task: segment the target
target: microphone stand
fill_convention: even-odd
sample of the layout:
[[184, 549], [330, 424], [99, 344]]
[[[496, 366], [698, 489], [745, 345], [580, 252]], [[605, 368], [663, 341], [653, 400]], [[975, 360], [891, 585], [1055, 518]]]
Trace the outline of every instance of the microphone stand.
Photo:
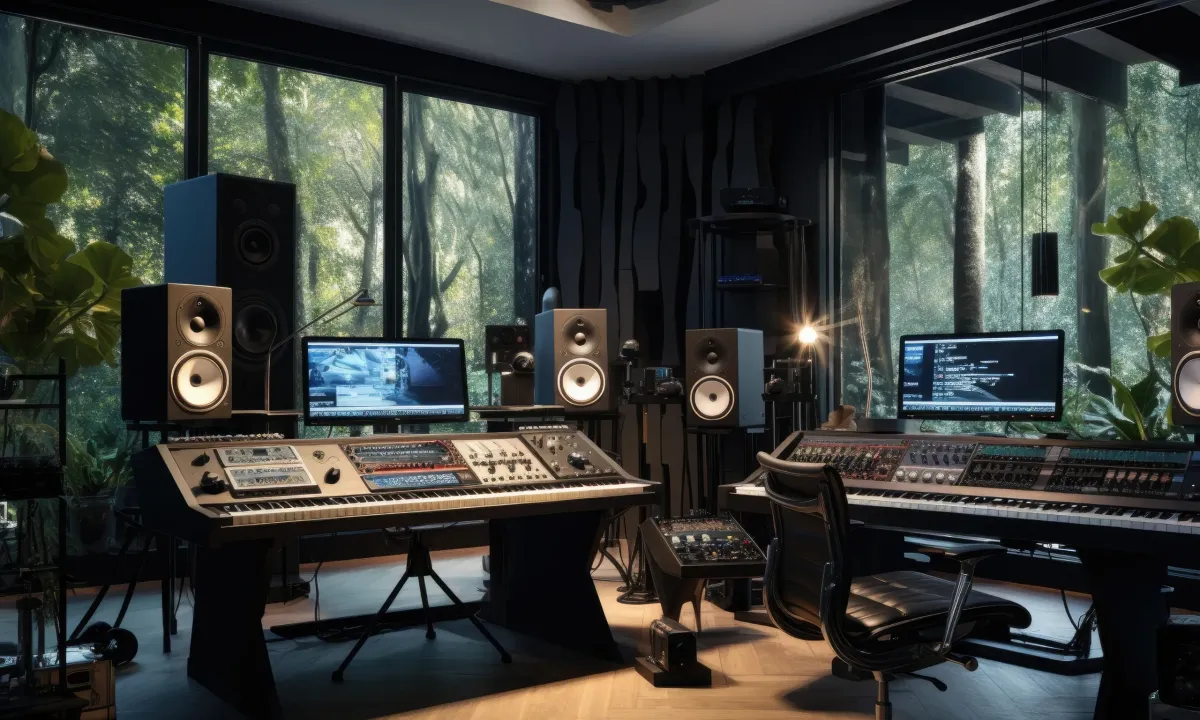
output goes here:
[[[642, 505], [638, 510], [638, 524], [633, 544], [630, 549], [629, 568], [629, 581], [617, 599], [621, 604], [649, 604], [658, 601], [649, 570], [642, 535], [642, 524], [646, 519], [646, 509]], [[623, 390], [623, 398], [626, 403], [633, 405], [637, 414], [638, 444], [638, 460], [637, 475], [642, 475], [645, 464], [644, 458], [645, 448], [643, 443], [645, 428], [644, 414], [646, 406], [634, 400], [634, 386], [632, 373], [635, 362], [634, 358], [625, 356], [625, 378]], [[665, 514], [670, 515], [669, 506]], [[636, 557], [636, 574], [634, 569], [635, 565]]]

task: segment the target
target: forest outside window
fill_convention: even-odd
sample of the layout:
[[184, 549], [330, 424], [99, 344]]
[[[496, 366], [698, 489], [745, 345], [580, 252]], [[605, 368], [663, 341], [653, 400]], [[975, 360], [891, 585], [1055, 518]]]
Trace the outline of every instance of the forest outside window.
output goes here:
[[[148, 284], [163, 281], [163, 187], [184, 178], [185, 49], [179, 47], [39, 20], [0, 14], [0, 108], [23, 120], [66, 171], [68, 186], [61, 200], [47, 205], [46, 216], [59, 234], [80, 250], [98, 241], [110, 242], [129, 256], [129, 274]], [[67, 492], [76, 499], [108, 494], [130, 480], [128, 460], [137, 439], [123, 429], [120, 404], [120, 354], [116, 329], [100, 323], [82, 331], [92, 352], [75, 352], [69, 366], [81, 368], [69, 379]], [[27, 347], [5, 308], [3, 345], [11, 354], [0, 352], [0, 372], [21, 361], [19, 348]], [[53, 436], [39, 431], [55, 421], [42, 414], [13, 413], [12, 423], [29, 422], [35, 436], [53, 442]], [[71, 551], [105, 551], [104, 542], [73, 535]], [[4, 452], [15, 453], [18, 439], [6, 435]], [[14, 234], [11, 218], [6, 218], [2, 235]]]
[[[1112, 421], [1112, 401], [1120, 402], [1108, 377], [1136, 390], [1147, 436], [1172, 436], [1163, 419], [1170, 376], [1165, 361], [1149, 352], [1147, 338], [1168, 329], [1169, 308], [1164, 294], [1141, 294], [1105, 284], [1099, 274], [1126, 248], [1092, 232], [1093, 224], [1144, 200], [1159, 206], [1158, 220], [1177, 215], [1200, 218], [1200, 202], [1194, 190], [1200, 180], [1200, 89], [1192, 85], [1187, 66], [1151, 42], [1154, 23], [1170, 22], [1165, 11], [1058, 38], [949, 69], [842, 96], [842, 114], [839, 320], [851, 321], [838, 330], [836, 360], [840, 365], [840, 400], [873, 417], [895, 417], [898, 338], [903, 334], [1062, 328], [1067, 334], [1064, 423], [1057, 428], [1007, 427], [1008, 431], [1063, 430], [1078, 436], [1126, 436], [1132, 426]], [[1058, 233], [1059, 295], [1034, 297], [1030, 293], [1030, 235], [1045, 230]]]
[[454, 337], [466, 340], [470, 404], [488, 405], [483, 346], [485, 325], [531, 323], [537, 282], [535, 268], [537, 220], [536, 151], [536, 119], [527, 115], [414, 94], [403, 95], [402, 187], [403, 191], [404, 307], [405, 333], [411, 337]]

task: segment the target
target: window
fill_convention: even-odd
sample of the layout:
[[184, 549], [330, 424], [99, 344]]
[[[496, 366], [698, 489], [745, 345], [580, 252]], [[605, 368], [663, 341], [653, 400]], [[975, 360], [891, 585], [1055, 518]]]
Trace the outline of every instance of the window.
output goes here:
[[458, 337], [466, 340], [470, 399], [473, 405], [487, 405], [483, 350], [484, 325], [531, 322], [536, 288], [535, 258], [536, 218], [536, 122], [530, 116], [419, 95], [404, 94], [402, 116], [403, 129], [402, 164], [405, 333], [413, 337]]
[[[1200, 216], [1195, 188], [1200, 176], [1200, 91], [1179, 84], [1179, 70], [1138, 49], [1148, 15], [925, 75], [845, 95], [842, 99], [840, 319], [852, 321], [838, 330], [841, 401], [865, 410], [869, 387], [871, 417], [895, 416], [897, 342], [903, 333], [1063, 328], [1067, 335], [1064, 428], [1080, 436], [1127, 434], [1119, 425], [1095, 417], [1113, 395], [1107, 372], [1126, 385], [1143, 387], [1149, 435], [1166, 436], [1171, 432], [1161, 420], [1170, 378], [1165, 362], [1147, 351], [1147, 337], [1168, 330], [1169, 308], [1164, 296], [1117, 292], [1098, 276], [1125, 248], [1091, 232], [1093, 224], [1144, 199], [1159, 205], [1158, 221], [1174, 215]], [[1031, 233], [1058, 233], [1058, 295], [1031, 296]], [[978, 286], [955, 277], [956, 267], [979, 279]]]
[[[365, 287], [380, 302], [376, 307], [351, 311], [311, 330], [316, 335], [378, 336], [383, 334], [383, 209], [385, 190], [383, 118], [384, 90], [380, 86], [229, 57], [210, 56], [209, 79], [209, 170], [292, 183], [297, 186], [299, 251], [297, 279], [296, 328]], [[302, 392], [302, 379], [297, 375], [296, 392]]]
[[[118, 245], [132, 257], [134, 274], [148, 284], [162, 281], [163, 186], [183, 178], [185, 55], [183, 48], [47, 22], [0, 14], [0, 107], [22, 117], [39, 135], [43, 145], [66, 167], [70, 184], [62, 202], [47, 209], [59, 232], [80, 247], [100, 239]], [[71, 380], [69, 394], [69, 436], [81, 445], [95, 439], [98, 453], [106, 454], [127, 443], [120, 414], [119, 368], [102, 364], [84, 368]], [[33, 66], [26, 61], [29, 42], [35, 47]], [[74, 488], [83, 495], [103, 488]]]

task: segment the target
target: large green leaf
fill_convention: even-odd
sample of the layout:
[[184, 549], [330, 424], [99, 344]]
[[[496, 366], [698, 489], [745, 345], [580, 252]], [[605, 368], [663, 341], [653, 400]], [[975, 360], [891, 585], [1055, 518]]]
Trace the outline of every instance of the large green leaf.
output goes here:
[[[54, 232], [44, 234], [39, 232], [33, 233], [27, 232], [23, 237], [26, 253], [33, 264], [43, 271], [53, 271], [74, 249], [74, 244], [68, 239]], [[27, 231], [31, 228], [27, 226]]]
[[1143, 423], [1144, 429], [1148, 421], [1158, 409], [1160, 384], [1156, 372], [1150, 371], [1143, 379], [1132, 385], [1128, 389]]
[[1143, 257], [1134, 263], [1135, 271], [1132, 276], [1126, 283], [1128, 289], [1137, 294], [1144, 295], [1162, 294], [1169, 290], [1176, 282], [1177, 278], [1175, 273], [1160, 266]]
[[42, 148], [39, 154], [36, 166], [29, 171], [9, 173], [8, 179], [14, 186], [12, 196], [14, 202], [45, 205], [60, 202], [68, 187], [68, 177], [65, 167]]
[[28, 129], [20, 118], [4, 110], [0, 110], [0, 172], [19, 172], [32, 170], [38, 162], [38, 139], [36, 133]]
[[1166, 219], [1155, 228], [1143, 241], [1143, 246], [1160, 252], [1173, 260], [1177, 260], [1183, 257], [1188, 249], [1200, 243], [1200, 235], [1195, 224], [1191, 219], [1177, 216]]
[[1132, 207], [1120, 207], [1114, 215], [1110, 215], [1104, 223], [1095, 223], [1092, 227], [1092, 233], [1098, 235], [1122, 238], [1130, 242], [1136, 242], [1144, 228], [1158, 212], [1158, 207], [1152, 203], [1143, 201]]
[[94, 312], [105, 312], [119, 315], [121, 308], [121, 290], [142, 285], [141, 280], [132, 274], [132, 259], [124, 250], [110, 243], [99, 241], [90, 244], [67, 260], [68, 263], [87, 269], [100, 283], [100, 293], [94, 308]]
[[1099, 277], [1103, 282], [1117, 290], [1117, 292], [1124, 292], [1127, 287], [1127, 283], [1133, 278], [1136, 271], [1136, 266], [1132, 263], [1124, 263], [1104, 268], [1099, 271]]
[[1171, 358], [1171, 332], [1169, 332], [1153, 335], [1147, 338], [1147, 347], [1155, 356], [1167, 359]]

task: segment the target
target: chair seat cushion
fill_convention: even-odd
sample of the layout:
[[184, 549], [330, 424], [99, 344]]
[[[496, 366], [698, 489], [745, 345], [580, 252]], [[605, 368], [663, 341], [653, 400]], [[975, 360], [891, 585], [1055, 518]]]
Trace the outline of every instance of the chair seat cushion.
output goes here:
[[[846, 614], [846, 630], [855, 634], [866, 634], [871, 639], [898, 633], [907, 633], [933, 628], [944, 628], [947, 614], [953, 598], [955, 583], [935, 576], [913, 571], [899, 571], [854, 578]], [[994, 620], [1018, 628], [1027, 628], [1032, 621], [1029, 612], [1019, 604], [973, 589], [960, 616], [959, 623], [986, 620]]]

